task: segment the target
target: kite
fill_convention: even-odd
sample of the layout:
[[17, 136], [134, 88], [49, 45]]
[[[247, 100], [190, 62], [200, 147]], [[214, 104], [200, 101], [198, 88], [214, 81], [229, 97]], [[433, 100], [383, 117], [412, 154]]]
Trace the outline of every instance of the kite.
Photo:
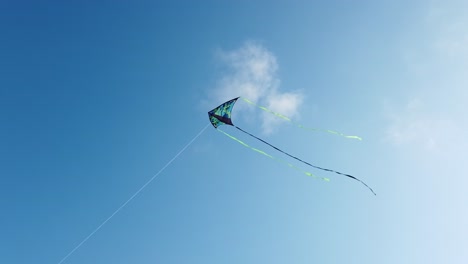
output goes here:
[[233, 124], [232, 119], [232, 111], [234, 106], [238, 99], [241, 99], [250, 104], [260, 109], [285, 120], [300, 128], [312, 131], [318, 131], [325, 132], [351, 139], [363, 140], [357, 136], [350, 136], [336, 131], [313, 128], [309, 128], [295, 122], [283, 115], [275, 112], [265, 107], [257, 105], [251, 101], [245, 98], [237, 97], [219, 105], [219, 106], [208, 112], [209, 120], [215, 129], [243, 146], [263, 155], [271, 159], [288, 166], [309, 176], [321, 179], [325, 181], [329, 181], [328, 178], [319, 177], [307, 171], [305, 171], [294, 165], [282, 159], [273, 156], [263, 151], [249, 145], [220, 129], [218, 128], [222, 125], [227, 125], [232, 126], [242, 132], [256, 139], [278, 151], [296, 160], [316, 169], [334, 173], [351, 178], [352, 179], [360, 182], [370, 190], [375, 196], [376, 194], [372, 188], [362, 181], [354, 176], [348, 174], [314, 165], [288, 153], [262, 139], [244, 130]]
[[[219, 126], [224, 125], [229, 125], [234, 127], [240, 131], [268, 145], [278, 151], [290, 157], [314, 168], [339, 174], [353, 179], [360, 182], [368, 188], [376, 196], [375, 192], [365, 183], [352, 175], [342, 173], [337, 171], [316, 166], [310, 163], [296, 157], [280, 149], [244, 130], [234, 125], [231, 118], [233, 106], [240, 97], [238, 97], [224, 103], [208, 112], [209, 119], [214, 128], [218, 131], [242, 145], [273, 160], [286, 165], [309, 176], [321, 179], [325, 181], [329, 181], [329, 178], [318, 177], [307, 171], [305, 171], [291, 163], [273, 156], [263, 151], [249, 145], [229, 134], [219, 129]], [[105, 225], [110, 220], [130, 202], [174, 161], [208, 128], [210, 124], [207, 124], [193, 139], [188, 142], [185, 146], [139, 189], [107, 218], [64, 257], [60, 260], [59, 264], [63, 263], [68, 258], [89, 239]], [[313, 128], [308, 128], [291, 120], [291, 119], [281, 114], [272, 111], [265, 107], [257, 105], [245, 98], [241, 98], [247, 103], [287, 121], [302, 129], [325, 132], [351, 139], [361, 140], [361, 138], [357, 136], [349, 136], [336, 131]]]

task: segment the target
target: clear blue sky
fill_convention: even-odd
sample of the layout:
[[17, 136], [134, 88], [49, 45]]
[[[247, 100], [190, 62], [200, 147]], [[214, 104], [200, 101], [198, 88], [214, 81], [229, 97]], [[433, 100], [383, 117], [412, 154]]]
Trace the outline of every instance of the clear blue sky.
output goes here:
[[[375, 188], [376, 197], [356, 181], [295, 164], [318, 175], [331, 178], [330, 182], [315, 180], [242, 147], [210, 127], [181, 156], [63, 263], [140, 263], [466, 263], [468, 259], [466, 248], [468, 234], [466, 160], [468, 121], [468, 25], [466, 1], [229, 1], [72, 1], [4, 1], [0, 1], [0, 263], [58, 263], [159, 170], [208, 123], [207, 112], [231, 96], [252, 96], [260, 103], [283, 110], [307, 126], [333, 129], [365, 138], [360, 142], [325, 134], [310, 133], [270, 119], [239, 101], [236, 124], [315, 164], [356, 175]], [[226, 126], [225, 131], [275, 156], [284, 156]]]

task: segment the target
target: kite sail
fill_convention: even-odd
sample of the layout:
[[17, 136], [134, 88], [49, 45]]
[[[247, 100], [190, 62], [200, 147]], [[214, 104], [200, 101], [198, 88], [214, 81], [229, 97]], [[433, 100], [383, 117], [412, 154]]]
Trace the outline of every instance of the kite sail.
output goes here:
[[[334, 173], [345, 176], [360, 182], [370, 190], [375, 196], [376, 194], [372, 188], [362, 181], [354, 176], [337, 171], [317, 166], [292, 155], [256, 136], [234, 125], [231, 118], [234, 105], [240, 97], [237, 97], [222, 104], [208, 112], [209, 119], [214, 128], [228, 137], [232, 139], [245, 147], [249, 148], [254, 151], [270, 158], [276, 161], [284, 164], [309, 176], [322, 179], [322, 180], [329, 181], [329, 179], [327, 178], [318, 177], [309, 172], [304, 171], [290, 163], [277, 158], [261, 150], [252, 147], [231, 135], [219, 129], [219, 126], [224, 125], [229, 125], [234, 127], [240, 131], [264, 143], [278, 151], [286, 155], [311, 167], [325, 171]], [[292, 123], [300, 128], [302, 128], [314, 131], [322, 131], [345, 137], [346, 138], [362, 140], [359, 136], [350, 136], [331, 130], [327, 130], [305, 127], [293, 121], [289, 118], [281, 114], [272, 111], [265, 107], [257, 105], [247, 99], [241, 98], [246, 102], [274, 115]]]

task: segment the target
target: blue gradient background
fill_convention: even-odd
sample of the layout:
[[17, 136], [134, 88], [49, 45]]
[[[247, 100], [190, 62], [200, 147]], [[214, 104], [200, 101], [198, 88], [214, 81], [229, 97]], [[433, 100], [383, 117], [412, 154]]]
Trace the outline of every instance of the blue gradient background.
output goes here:
[[[376, 198], [360, 184], [346, 178], [314, 171], [331, 179], [330, 183], [314, 180], [242, 147], [210, 128], [148, 187], [63, 263], [467, 263], [466, 177], [467, 87], [467, 5], [462, 1], [205, 1], [4, 1], [0, 3], [0, 263], [57, 263], [175, 155], [209, 121], [202, 101], [208, 97], [220, 75], [214, 54], [218, 49], [234, 50], [248, 40], [258, 41], [277, 57], [282, 90], [302, 89], [306, 97], [300, 110], [302, 123], [359, 135], [365, 139], [361, 142], [306, 132], [285, 125], [265, 139], [315, 164], [358, 175], [378, 192]], [[227, 127], [228, 132], [273, 154], [275, 152]], [[259, 129], [239, 119], [238, 126], [258, 134]], [[390, 135], [399, 130], [399, 141]]]

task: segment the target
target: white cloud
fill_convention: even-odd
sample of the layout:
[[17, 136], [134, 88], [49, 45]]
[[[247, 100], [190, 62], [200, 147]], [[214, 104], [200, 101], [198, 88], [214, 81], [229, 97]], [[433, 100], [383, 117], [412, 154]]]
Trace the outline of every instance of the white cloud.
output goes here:
[[431, 47], [434, 54], [449, 63], [457, 63], [467, 66], [468, 52], [468, 20], [465, 13], [468, 12], [468, 4], [464, 1], [454, 1], [450, 2], [444, 1], [434, 1], [430, 4], [426, 22], [426, 24], [430, 30], [432, 37]]
[[[218, 82], [213, 94], [218, 102], [223, 102], [238, 96], [244, 97], [258, 104], [263, 105], [272, 110], [292, 118], [298, 114], [298, 108], [302, 104], [303, 98], [302, 94], [296, 91], [290, 92], [281, 92], [279, 89], [280, 81], [277, 75], [278, 65], [276, 58], [270, 51], [258, 43], [254, 42], [247, 42], [238, 49], [230, 51], [222, 51], [218, 52], [218, 57], [226, 68], [226, 70]], [[260, 120], [264, 134], [272, 133], [282, 120], [262, 111], [250, 111], [248, 117], [261, 119]], [[236, 111], [245, 111], [248, 105], [236, 104]]]
[[[277, 93], [273, 93], [267, 96], [267, 103], [266, 107], [276, 112], [289, 117], [293, 117], [298, 115], [297, 110], [298, 110], [298, 106], [302, 104], [303, 98], [301, 94], [295, 93], [283, 93], [279, 94]], [[268, 113], [263, 113], [263, 124], [262, 126], [265, 133], [271, 133], [273, 128], [281, 122], [284, 121]]]
[[459, 153], [466, 144], [464, 138], [466, 134], [468, 121], [467, 113], [468, 109], [468, 74], [468, 19], [465, 14], [468, 10], [468, 1], [431, 1], [427, 6], [427, 12], [420, 24], [417, 34], [413, 34], [406, 40], [405, 51], [406, 65], [409, 74], [408, 85], [404, 91], [404, 97], [414, 99], [386, 106], [386, 114], [389, 121], [387, 128], [387, 139], [399, 146], [403, 147], [407, 146], [431, 153], [442, 150], [446, 153]]
[[427, 5], [427, 12], [423, 17], [416, 31], [412, 33], [405, 44], [407, 65], [408, 69], [414, 74], [429, 75], [432, 79], [435, 75], [444, 78], [443, 82], [446, 82], [447, 77], [466, 80], [466, 73], [468, 69], [468, 18], [466, 14], [468, 11], [468, 2], [463, 0], [457, 1], [432, 0]]
[[389, 122], [386, 132], [387, 139], [394, 143], [395, 145], [415, 150], [420, 150], [428, 152], [433, 152], [450, 149], [455, 143], [451, 140], [457, 137], [459, 129], [452, 119], [434, 113], [428, 110], [424, 102], [419, 97], [408, 101], [404, 107], [397, 107], [387, 104], [386, 111]]

